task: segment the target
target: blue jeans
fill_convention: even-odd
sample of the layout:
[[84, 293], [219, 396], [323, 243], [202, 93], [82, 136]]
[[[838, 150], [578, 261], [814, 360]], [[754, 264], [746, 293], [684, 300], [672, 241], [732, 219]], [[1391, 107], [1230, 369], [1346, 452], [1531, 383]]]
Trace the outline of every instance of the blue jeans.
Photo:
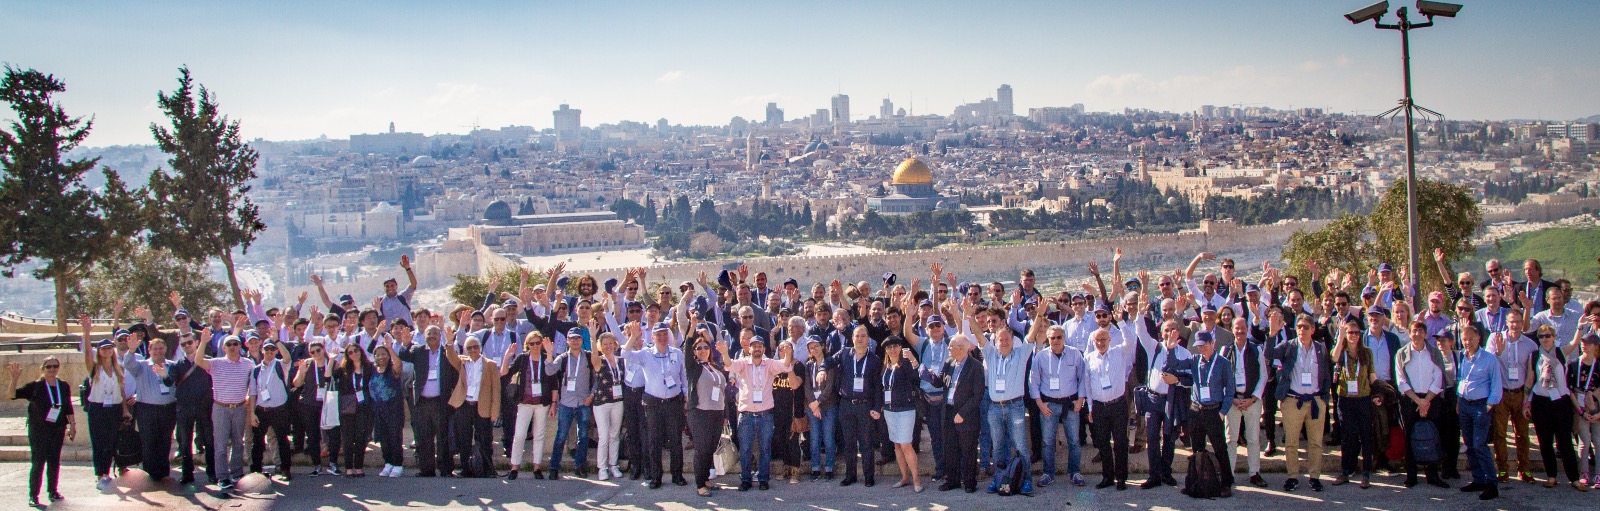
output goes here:
[[591, 408], [586, 406], [580, 407], [559, 406], [557, 414], [558, 427], [552, 448], [550, 466], [551, 470], [559, 471], [568, 433], [575, 419], [577, 428], [577, 440], [574, 452], [574, 464], [575, 470], [582, 470], [585, 465], [587, 449], [587, 432], [591, 417]]
[[808, 409], [806, 413], [810, 424], [810, 447], [811, 465], [813, 471], [834, 472], [837, 447], [835, 432], [837, 421], [837, 408], [822, 410], [822, 418], [812, 415]]
[[[774, 427], [772, 410], [759, 412], [741, 412], [738, 431], [741, 470], [740, 479], [742, 483], [752, 483], [752, 471], [756, 472], [756, 481], [765, 482], [770, 480], [771, 441]], [[752, 468], [752, 463], [757, 465]]]
[[1080, 412], [1072, 410], [1071, 405], [1046, 403], [1051, 415], [1040, 417], [1042, 440], [1042, 457], [1044, 474], [1053, 474], [1056, 466], [1056, 432], [1058, 427], [1065, 427], [1068, 446], [1068, 474], [1077, 474], [1081, 473], [1081, 446], [1079, 440]]
[[1473, 404], [1464, 399], [1459, 401], [1458, 417], [1462, 438], [1466, 440], [1468, 460], [1473, 483], [1495, 486], [1498, 481], [1489, 443], [1489, 436], [1492, 414], [1486, 402]]
[[1025, 471], [1027, 480], [1031, 481], [1031, 463], [1026, 462], [1031, 458], [1029, 445], [1025, 403], [1020, 399], [1004, 405], [992, 403], [986, 416], [986, 421], [991, 431], [991, 448], [995, 457], [994, 484], [1000, 484], [1003, 470], [1009, 464], [1011, 455], [1018, 455], [1030, 469]]
[[1172, 477], [1172, 464], [1175, 454], [1175, 442], [1179, 433], [1176, 418], [1169, 417], [1167, 402], [1174, 397], [1170, 393], [1156, 400], [1153, 409], [1147, 410], [1144, 416], [1146, 431], [1147, 448], [1146, 452], [1150, 478], [1158, 480], [1164, 477]]
[[978, 440], [979, 444], [979, 470], [993, 468], [993, 455], [991, 441], [991, 427], [987, 418], [989, 415], [992, 403], [985, 394], [979, 401], [979, 414], [986, 419], [980, 422], [980, 428]]
[[944, 394], [940, 394], [934, 401], [923, 401], [923, 418], [928, 430], [932, 453], [935, 461], [934, 475], [942, 475], [947, 473], [948, 465], [945, 458], [946, 411]]

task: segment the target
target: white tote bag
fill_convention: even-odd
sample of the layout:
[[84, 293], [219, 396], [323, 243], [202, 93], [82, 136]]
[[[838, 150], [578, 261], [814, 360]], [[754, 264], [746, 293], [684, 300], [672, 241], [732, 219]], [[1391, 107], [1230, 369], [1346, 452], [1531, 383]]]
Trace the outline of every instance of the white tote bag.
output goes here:
[[339, 393], [336, 387], [329, 385], [321, 407], [321, 429], [326, 430], [340, 426], [339, 399]]

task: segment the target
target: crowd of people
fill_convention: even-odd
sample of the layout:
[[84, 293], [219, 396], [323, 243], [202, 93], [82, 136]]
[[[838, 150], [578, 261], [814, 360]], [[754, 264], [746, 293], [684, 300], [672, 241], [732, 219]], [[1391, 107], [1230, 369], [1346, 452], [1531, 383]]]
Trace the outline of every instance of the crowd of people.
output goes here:
[[[84, 412], [99, 489], [113, 488], [117, 436], [131, 426], [142, 440], [142, 468], [153, 480], [205, 478], [225, 492], [248, 472], [262, 472], [270, 442], [277, 454], [271, 477], [291, 481], [297, 453], [311, 463], [304, 476], [365, 477], [367, 449], [376, 442], [384, 466], [375, 476], [454, 477], [642, 479], [647, 487], [688, 486], [684, 450], [692, 450], [693, 490], [704, 497], [719, 489], [717, 459], [726, 434], [738, 456], [738, 491], [764, 490], [776, 479], [874, 487], [882, 465], [898, 465], [896, 488], [956, 490], [1022, 494], [1057, 483], [1086, 486], [1081, 447], [1092, 440], [1102, 491], [1126, 490], [1130, 455], [1144, 452], [1149, 468], [1141, 489], [1180, 485], [1172, 469], [1179, 442], [1196, 452], [1189, 465], [1217, 464], [1223, 498], [1239, 483], [1268, 488], [1260, 458], [1284, 453], [1283, 491], [1323, 491], [1323, 447], [1338, 444], [1343, 462], [1328, 483], [1369, 488], [1374, 471], [1404, 472], [1406, 487], [1468, 479], [1459, 489], [1491, 500], [1510, 479], [1587, 491], [1600, 483], [1596, 465], [1600, 435], [1600, 302], [1572, 303], [1570, 282], [1546, 280], [1537, 261], [1525, 260], [1520, 273], [1490, 260], [1482, 276], [1451, 272], [1441, 251], [1434, 256], [1444, 289], [1409, 289], [1407, 268], [1380, 264], [1362, 276], [1313, 264], [1293, 275], [1263, 263], [1248, 281], [1234, 261], [1203, 252], [1174, 272], [1123, 274], [1119, 248], [1108, 281], [1093, 262], [1081, 287], [1045, 292], [1026, 269], [1015, 284], [963, 282], [936, 264], [908, 284], [890, 272], [880, 283], [772, 281], [747, 267], [649, 289], [644, 268], [605, 281], [553, 267], [535, 287], [524, 270], [514, 293], [487, 293], [482, 302], [436, 311], [411, 306], [416, 281], [408, 258], [399, 261], [410, 285], [391, 279], [365, 309], [350, 294], [333, 301], [315, 277], [321, 303], [268, 307], [259, 293], [246, 292], [244, 309], [191, 315], [174, 292], [172, 321], [161, 324], [143, 306], [133, 309], [138, 321], [93, 344], [88, 316], [81, 318], [86, 379], [80, 387], [58, 379], [63, 359], [47, 358], [37, 379], [23, 385], [17, 364], [7, 367], [14, 398], [28, 400], [31, 505], [43, 490], [56, 501], [61, 445], [78, 433], [73, 386]], [[1529, 452], [1537, 442], [1543, 467], [1536, 477]], [[169, 466], [175, 440], [179, 467]], [[931, 455], [931, 473], [918, 461]]]

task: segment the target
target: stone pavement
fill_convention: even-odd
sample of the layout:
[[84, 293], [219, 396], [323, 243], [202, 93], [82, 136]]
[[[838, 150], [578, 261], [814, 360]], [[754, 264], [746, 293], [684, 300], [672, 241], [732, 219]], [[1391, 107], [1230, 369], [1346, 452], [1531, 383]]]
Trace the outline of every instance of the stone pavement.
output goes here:
[[[1476, 496], [1425, 486], [1409, 489], [1400, 488], [1401, 476], [1375, 477], [1373, 489], [1362, 490], [1350, 485], [1315, 494], [1303, 486], [1294, 493], [1241, 487], [1233, 498], [1210, 501], [1189, 499], [1170, 486], [1145, 491], [1133, 486], [1124, 491], [1078, 488], [1059, 482], [1031, 496], [1000, 497], [983, 493], [941, 492], [931, 486], [921, 495], [908, 488], [891, 489], [894, 478], [880, 476], [877, 488], [839, 487], [837, 483], [775, 482], [769, 492], [723, 489], [708, 499], [697, 496], [687, 487], [668, 485], [652, 492], [635, 481], [605, 481], [565, 478], [560, 481], [537, 481], [527, 477], [511, 482], [495, 479], [346, 478], [298, 474], [291, 483], [269, 482], [257, 474], [246, 478], [241, 494], [221, 499], [213, 492], [185, 490], [172, 483], [152, 485], [139, 470], [132, 470], [118, 480], [118, 490], [104, 495], [94, 490], [90, 467], [80, 463], [64, 465], [62, 490], [69, 498], [49, 509], [106, 511], [168, 509], [236, 510], [240, 511], [454, 509], [509, 511], [594, 509], [672, 511], [708, 509], [765, 509], [858, 510], [911, 509], [934, 511], [950, 510], [1033, 509], [1074, 510], [1097, 509], [1152, 509], [1278, 511], [1297, 506], [1356, 511], [1411, 510], [1415, 509], [1488, 510], [1595, 509], [1600, 493], [1578, 493], [1564, 486], [1553, 489], [1520, 483], [1504, 484], [1501, 499], [1487, 503], [1476, 500]], [[0, 465], [0, 509], [25, 509], [27, 464], [8, 462]], [[736, 486], [738, 476], [723, 476], [717, 482]], [[1278, 488], [1283, 476], [1273, 475], [1267, 477]]]

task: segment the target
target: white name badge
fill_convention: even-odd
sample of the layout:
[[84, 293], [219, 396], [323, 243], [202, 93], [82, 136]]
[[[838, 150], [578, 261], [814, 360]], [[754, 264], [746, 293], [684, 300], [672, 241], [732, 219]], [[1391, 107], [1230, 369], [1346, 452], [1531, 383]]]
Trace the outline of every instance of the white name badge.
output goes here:
[[535, 397], [542, 396], [542, 385], [535, 383], [529, 386], [530, 395]]
[[429, 381], [438, 381], [440, 376], [439, 369], [440, 368], [434, 367], [429, 369], [426, 379]]
[[1243, 381], [1236, 381], [1235, 385], [1236, 389], [1242, 390], [1246, 387], [1246, 383]]
[[259, 400], [264, 402], [270, 400], [271, 396], [270, 389], [266, 388], [262, 388], [259, 393]]
[[636, 368], [630, 367], [626, 369], [626, 379], [630, 380], [634, 380], [636, 376], [637, 372]]
[[993, 386], [995, 391], [999, 393], [1005, 393], [1006, 389], [1005, 380], [1001, 379], [996, 379]]
[[1299, 385], [1305, 387], [1309, 387], [1313, 385], [1312, 377], [1311, 373], [1302, 372], [1298, 374], [1298, 381]]
[[327, 390], [322, 388], [319, 388], [316, 393], [315, 397], [316, 401], [320, 402], [324, 401], [326, 396]]
[[1347, 386], [1347, 393], [1351, 395], [1357, 395], [1359, 392], [1359, 382], [1355, 380], [1351, 380], [1346, 382]]
[[360, 392], [356, 392], [354, 395], [357, 403], [363, 403], [365, 398], [364, 397], [364, 393]]
[[764, 392], [760, 390], [751, 390], [752, 403], [761, 403], [764, 401], [763, 398]]
[[674, 377], [670, 376], [665, 378], [665, 386], [669, 388], [675, 388], [677, 383]]
[[885, 390], [884, 393], [883, 400], [885, 404], [892, 402], [892, 390]]
[[1059, 377], [1052, 377], [1049, 381], [1049, 389], [1053, 391], [1060, 391], [1060, 381]]
[[612, 398], [621, 398], [623, 391], [623, 386], [619, 384], [614, 384], [612, 387]]
[[55, 423], [59, 418], [61, 408], [57, 407], [51, 407], [47, 413], [45, 419], [46, 422]]
[[1520, 377], [1520, 368], [1507, 368], [1507, 376], [1510, 381], [1519, 381]]
[[853, 387], [854, 391], [859, 392], [864, 392], [865, 383], [863, 377], [858, 376], [854, 378]]
[[168, 395], [172, 393], [172, 386], [162, 385], [159, 388], [159, 393], [162, 395]]
[[719, 388], [712, 391], [711, 398], [712, 402], [720, 402], [722, 394], [722, 389]]
[[576, 392], [576, 381], [570, 379], [566, 382], [565, 389], [566, 392]]
[[1097, 380], [1102, 390], [1108, 390], [1112, 388], [1111, 380], [1108, 373], [1103, 373], [1097, 376]]
[[813, 391], [814, 399], [815, 400], [820, 400], [821, 394], [822, 396], [822, 391], [818, 390], [817, 391]]
[[1199, 390], [1199, 398], [1202, 402], [1211, 400], [1211, 392], [1209, 387], [1200, 387]]

